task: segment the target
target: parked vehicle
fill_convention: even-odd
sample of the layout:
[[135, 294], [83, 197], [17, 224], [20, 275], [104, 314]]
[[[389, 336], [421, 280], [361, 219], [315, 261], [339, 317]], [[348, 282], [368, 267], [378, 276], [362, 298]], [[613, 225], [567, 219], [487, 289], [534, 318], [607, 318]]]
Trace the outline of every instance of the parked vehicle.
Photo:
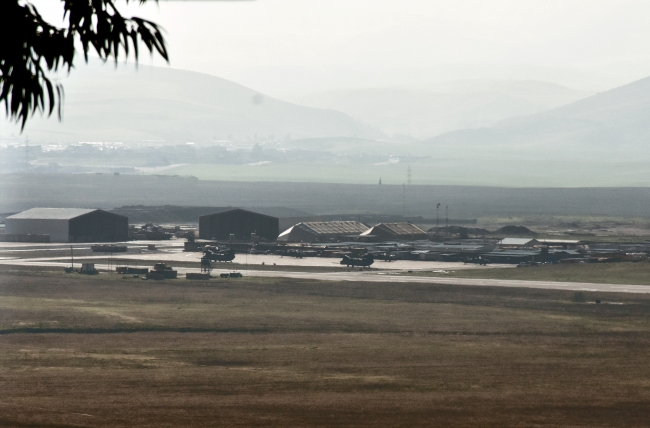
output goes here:
[[483, 256], [477, 256], [479, 257], [474, 257], [466, 259], [465, 258], [464, 264], [470, 263], [477, 264], [485, 266], [491, 263], [488, 259], [481, 257]]
[[517, 264], [518, 269], [520, 267], [522, 267], [538, 266], [542, 263], [530, 261], [525, 261], [527, 262], [521, 262]]
[[112, 253], [123, 252], [127, 252], [127, 246], [113, 245], [92, 245], [90, 249], [94, 252], [105, 252]]
[[177, 278], [178, 272], [172, 269], [172, 267], [168, 266], [164, 263], [157, 263], [154, 265], [154, 269], [149, 271], [146, 276], [147, 279], [161, 280], [164, 279], [173, 279]]
[[223, 278], [242, 278], [243, 276], [241, 273], [237, 272], [233, 272], [231, 273], [224, 273], [220, 274], [220, 277]]

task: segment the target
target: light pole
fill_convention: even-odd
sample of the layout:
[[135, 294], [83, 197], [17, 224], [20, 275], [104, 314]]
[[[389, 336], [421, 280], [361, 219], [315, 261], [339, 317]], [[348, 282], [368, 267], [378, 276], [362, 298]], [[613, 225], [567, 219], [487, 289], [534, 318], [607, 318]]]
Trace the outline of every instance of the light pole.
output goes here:
[[446, 209], [446, 224], [445, 222], [446, 234], [448, 231], [448, 222], [449, 218], [448, 213], [448, 208], [449, 208], [447, 204]]

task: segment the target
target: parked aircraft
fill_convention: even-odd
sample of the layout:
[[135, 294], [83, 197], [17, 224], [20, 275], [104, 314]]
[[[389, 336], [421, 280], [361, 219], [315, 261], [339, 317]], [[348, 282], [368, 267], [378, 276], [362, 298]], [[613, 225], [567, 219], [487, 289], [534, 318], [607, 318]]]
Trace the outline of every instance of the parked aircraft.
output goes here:
[[477, 257], [469, 258], [464, 260], [464, 264], [471, 263], [482, 265], [487, 265], [491, 263], [488, 259], [481, 257], [483, 256], [479, 256]]
[[231, 262], [235, 257], [235, 253], [232, 249], [228, 248], [219, 248], [212, 247], [204, 249], [204, 257], [211, 261], [227, 262]]
[[374, 263], [374, 259], [372, 255], [367, 254], [361, 257], [351, 257], [347, 255], [343, 256], [343, 258], [340, 263], [341, 265], [345, 265], [348, 267], [368, 267]]

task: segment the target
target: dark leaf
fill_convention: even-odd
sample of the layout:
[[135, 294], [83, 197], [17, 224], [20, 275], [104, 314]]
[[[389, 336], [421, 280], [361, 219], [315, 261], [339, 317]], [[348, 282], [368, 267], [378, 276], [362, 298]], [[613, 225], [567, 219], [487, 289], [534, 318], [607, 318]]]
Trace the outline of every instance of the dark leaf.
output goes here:
[[[57, 72], [61, 66], [69, 72], [74, 65], [75, 41], [79, 41], [86, 63], [91, 48], [95, 51], [102, 60], [114, 59], [116, 63], [121, 53], [128, 57], [132, 51], [137, 62], [139, 55], [139, 43], [143, 44], [152, 53], [156, 52], [168, 61], [165, 41], [161, 31], [155, 23], [135, 17], [126, 19], [117, 10], [113, 0], [63, 0], [65, 25], [62, 29], [52, 25], [44, 20], [33, 5], [16, 0], [0, 0], [0, 102], [4, 103], [6, 113], [11, 119], [21, 123], [22, 130], [29, 117], [37, 111], [51, 115], [56, 108], [60, 120], [62, 115], [63, 87], [59, 84], [54, 85], [46, 74]], [[138, 0], [141, 5], [148, 0]]]

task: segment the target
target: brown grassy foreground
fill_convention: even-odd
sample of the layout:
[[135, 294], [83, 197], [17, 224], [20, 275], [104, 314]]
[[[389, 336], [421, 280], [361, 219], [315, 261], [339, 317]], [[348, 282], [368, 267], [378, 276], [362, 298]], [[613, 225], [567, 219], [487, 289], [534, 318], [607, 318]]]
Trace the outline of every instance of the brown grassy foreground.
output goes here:
[[[292, 426], [415, 427], [420, 426], [515, 427], [645, 427], [650, 425], [650, 296], [584, 293], [585, 302], [577, 302], [573, 292], [403, 284], [340, 283], [276, 279], [215, 280], [209, 283], [180, 280], [156, 282], [105, 275], [90, 277], [4, 268], [0, 273], [0, 425], [56, 427], [75, 426], [168, 426], [281, 427]], [[592, 304], [594, 298], [603, 299], [603, 305]]]
[[445, 273], [437, 272], [416, 272], [416, 275], [439, 277], [455, 277], [489, 279], [518, 280], [545, 281], [572, 282], [600, 283], [621, 284], [650, 285], [650, 263], [646, 262], [630, 263], [601, 263], [544, 265], [532, 267], [515, 268], [462, 269]]

